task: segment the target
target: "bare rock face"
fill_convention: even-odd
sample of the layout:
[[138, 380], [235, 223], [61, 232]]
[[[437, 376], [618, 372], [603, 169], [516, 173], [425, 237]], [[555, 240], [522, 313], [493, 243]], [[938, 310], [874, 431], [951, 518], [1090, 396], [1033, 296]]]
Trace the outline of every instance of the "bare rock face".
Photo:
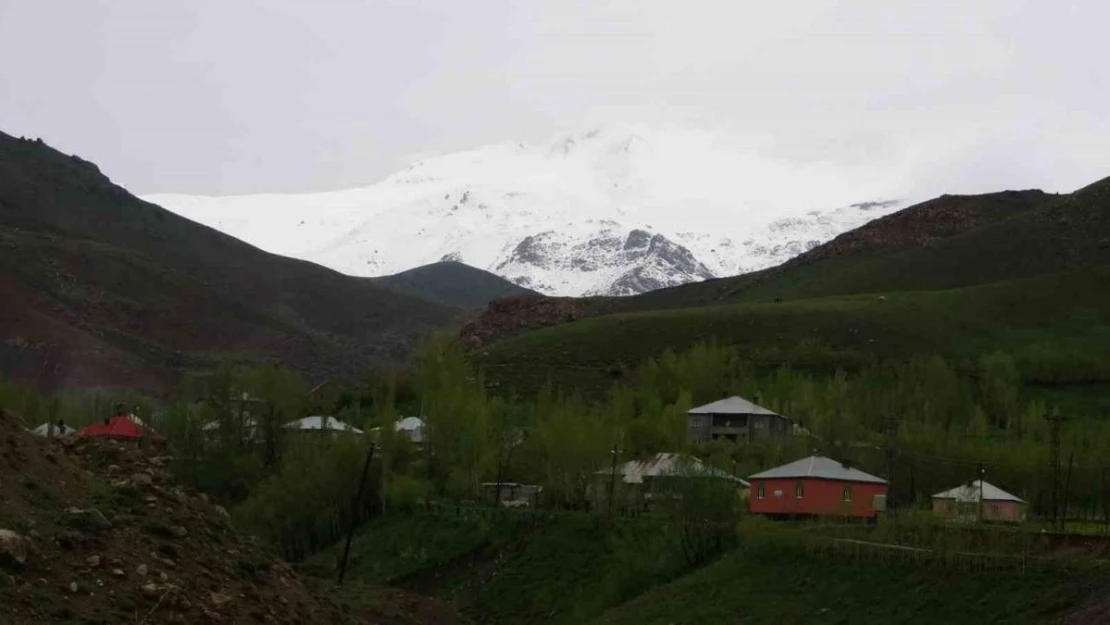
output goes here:
[[0, 529], [0, 568], [17, 569], [26, 563], [28, 555], [28, 540], [21, 535], [13, 531], [6, 529]]

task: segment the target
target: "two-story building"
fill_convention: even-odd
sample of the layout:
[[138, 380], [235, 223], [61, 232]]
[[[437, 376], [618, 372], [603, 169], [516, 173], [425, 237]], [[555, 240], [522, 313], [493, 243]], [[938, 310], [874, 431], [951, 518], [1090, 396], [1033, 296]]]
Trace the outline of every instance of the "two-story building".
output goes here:
[[738, 396], [734, 396], [688, 410], [687, 427], [688, 440], [699, 442], [706, 442], [719, 439], [725, 439], [733, 441], [772, 437], [786, 438], [792, 434], [793, 424], [790, 419]]

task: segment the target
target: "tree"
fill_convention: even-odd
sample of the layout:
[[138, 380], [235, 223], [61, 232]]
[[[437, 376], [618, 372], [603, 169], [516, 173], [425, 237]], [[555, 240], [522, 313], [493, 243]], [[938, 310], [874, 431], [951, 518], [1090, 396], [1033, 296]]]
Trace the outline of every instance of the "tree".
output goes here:
[[657, 498], [663, 502], [663, 509], [677, 535], [685, 559], [692, 568], [708, 563], [717, 555], [735, 545], [736, 537], [736, 526], [740, 513], [740, 501], [738, 484], [730, 480], [703, 475], [693, 472], [686, 474], [680, 473], [674, 477], [663, 478], [665, 485], [656, 491]]

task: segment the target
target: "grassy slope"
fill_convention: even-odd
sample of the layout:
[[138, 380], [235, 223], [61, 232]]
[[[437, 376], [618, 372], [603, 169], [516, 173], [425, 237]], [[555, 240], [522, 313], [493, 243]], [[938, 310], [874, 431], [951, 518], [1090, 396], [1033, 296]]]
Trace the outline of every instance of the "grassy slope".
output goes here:
[[[534, 623], [577, 625], [634, 596], [679, 574], [683, 566], [673, 554], [661, 525], [651, 520], [627, 520], [612, 527], [595, 517], [566, 514], [533, 526], [522, 516], [401, 516], [375, 519], [361, 531], [353, 547], [352, 578], [375, 583], [388, 582], [416, 592], [442, 598], [474, 622], [521, 625]], [[308, 563], [306, 570], [326, 577], [333, 568], [337, 547]]]
[[[492, 624], [578, 625], [582, 623], [664, 625], [672, 623], [715, 625], [738, 623], [1045, 623], [1082, 602], [1090, 592], [1082, 582], [1064, 574], [1040, 571], [1022, 576], [1006, 573], [952, 575], [945, 566], [871, 562], [851, 564], [806, 553], [801, 547], [780, 541], [757, 540], [703, 568], [690, 571], [676, 558], [663, 525], [653, 518], [620, 519], [612, 526], [587, 515], [559, 515], [538, 526], [497, 517], [424, 515], [378, 518], [365, 527], [354, 546], [353, 580], [376, 583], [388, 582], [445, 600], [473, 622]], [[319, 557], [315, 567], [322, 576], [329, 575], [334, 552]]]
[[773, 364], [780, 362], [823, 368], [864, 364], [876, 358], [901, 358], [920, 353], [935, 353], [958, 358], [1001, 348], [1019, 352], [1040, 343], [1068, 344], [1084, 353], [1104, 356], [1110, 352], [1110, 269], [1102, 268], [953, 290], [891, 293], [884, 296], [860, 295], [620, 314], [594, 318], [533, 332], [492, 344], [473, 357], [497, 386], [527, 392], [538, 388], [548, 376], [567, 387], [597, 392], [611, 384], [613, 367], [632, 366], [669, 348], [680, 349], [709, 338], [739, 346], [758, 363]]
[[905, 565], [877, 564], [841, 565], [807, 556], [800, 551], [752, 548], [735, 552], [709, 566], [645, 594], [604, 614], [595, 625], [645, 625], [679, 623], [686, 625], [773, 624], [899, 623], [929, 625], [936, 623], [1051, 623], [1087, 596], [1082, 584], [1041, 575], [954, 575], [942, 570], [921, 570]]
[[410, 295], [445, 305], [465, 309], [478, 309], [494, 299], [512, 296], [534, 294], [531, 290], [516, 285], [495, 274], [460, 263], [448, 261], [430, 264], [392, 275], [372, 278], [374, 284], [393, 291]]
[[1055, 196], [1032, 192], [1010, 192], [977, 196], [944, 196], [865, 225], [778, 267], [761, 272], [659, 291], [631, 299], [624, 305], [632, 311], [775, 299], [793, 299], [859, 293], [947, 289], [1025, 278], [1110, 264], [1110, 178], [1066, 195]]

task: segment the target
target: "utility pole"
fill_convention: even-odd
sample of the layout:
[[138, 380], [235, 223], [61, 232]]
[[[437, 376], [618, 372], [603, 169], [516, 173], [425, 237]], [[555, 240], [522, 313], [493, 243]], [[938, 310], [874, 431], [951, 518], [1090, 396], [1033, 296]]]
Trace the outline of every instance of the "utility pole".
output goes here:
[[1046, 417], [1050, 425], [1050, 467], [1052, 474], [1052, 521], [1054, 530], [1058, 523], [1059, 501], [1060, 446], [1060, 418], [1058, 413], [1054, 412]]
[[611, 476], [609, 488], [609, 493], [607, 505], [608, 508], [607, 515], [610, 519], [612, 516], [612, 509], [615, 490], [616, 467], [618, 452], [618, 446], [614, 445], [611, 451], [612, 457]]
[[342, 585], [348, 560], [351, 543], [358, 519], [358, 507], [362, 499], [366, 484], [368, 471], [375, 451], [375, 446], [372, 442], [368, 449], [359, 484], [358, 490], [352, 506], [351, 521], [348, 533], [342, 558], [340, 564], [338, 576], [338, 584]]
[[1068, 507], [1070, 496], [1070, 489], [1074, 456], [1074, 450], [1069, 453], [1068, 467], [1064, 490], [1064, 498], [1062, 512], [1060, 520], [1060, 531], [1064, 531], [1067, 521]]
[[983, 521], [983, 502], [984, 484], [985, 470], [981, 462], [979, 465], [979, 486], [978, 509], [978, 519], [981, 524]]
[[899, 420], [897, 415], [892, 414], [887, 416], [885, 421], [886, 429], [886, 443], [885, 447], [887, 468], [887, 478], [888, 482], [892, 487], [888, 489], [887, 508], [889, 510], [894, 508], [893, 494], [894, 490], [893, 486], [895, 482], [895, 460]]

